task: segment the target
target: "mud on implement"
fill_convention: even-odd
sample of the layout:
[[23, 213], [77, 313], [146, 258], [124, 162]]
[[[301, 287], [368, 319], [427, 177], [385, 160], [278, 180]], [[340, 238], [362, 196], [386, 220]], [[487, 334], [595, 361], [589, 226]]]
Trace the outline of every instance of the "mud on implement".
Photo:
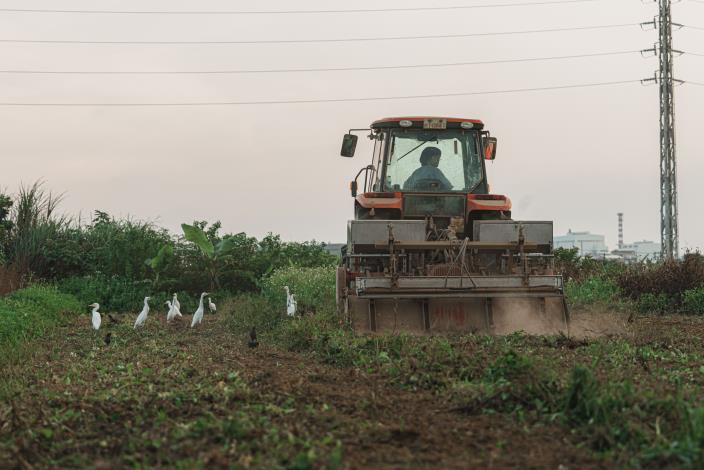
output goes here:
[[[347, 243], [343, 249], [341, 266], [337, 269], [337, 304], [340, 315], [359, 333], [401, 333], [482, 332], [505, 334], [521, 330], [533, 334], [567, 333], [569, 316], [564, 296], [562, 277], [554, 273], [552, 222], [511, 220], [511, 203], [508, 197], [489, 193], [485, 161], [495, 159], [497, 141], [484, 130], [480, 120], [412, 117], [383, 119], [374, 123], [368, 131], [374, 145], [373, 163], [360, 171], [350, 187], [355, 201], [355, 220], [349, 221]], [[354, 154], [358, 137], [350, 133], [344, 137], [341, 155], [350, 157]], [[357, 193], [363, 173], [363, 190]]]

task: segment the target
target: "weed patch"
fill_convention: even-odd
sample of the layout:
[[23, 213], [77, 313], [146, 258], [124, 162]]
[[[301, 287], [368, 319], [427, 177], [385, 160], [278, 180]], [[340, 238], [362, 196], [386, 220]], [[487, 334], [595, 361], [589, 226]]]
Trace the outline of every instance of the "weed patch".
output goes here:
[[0, 348], [5, 349], [12, 348], [30, 339], [40, 336], [48, 330], [53, 327], [85, 310], [75, 297], [61, 293], [55, 287], [41, 286], [34, 286], [16, 291], [0, 299]]

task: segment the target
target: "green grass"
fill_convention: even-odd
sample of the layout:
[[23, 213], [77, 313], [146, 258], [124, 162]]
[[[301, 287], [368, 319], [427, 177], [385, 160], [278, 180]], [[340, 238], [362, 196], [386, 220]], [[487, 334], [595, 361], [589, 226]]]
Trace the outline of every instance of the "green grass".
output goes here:
[[620, 291], [616, 283], [612, 280], [606, 277], [600, 276], [592, 276], [580, 281], [567, 281], [565, 288], [565, 294], [570, 304], [574, 306], [581, 307], [592, 305], [612, 305], [620, 301]]
[[33, 338], [37, 338], [56, 326], [82, 312], [87, 312], [87, 307], [83, 306], [75, 297], [59, 292], [55, 287], [45, 286], [34, 286], [16, 291], [5, 297], [0, 298], [0, 349], [7, 350], [15, 347]]

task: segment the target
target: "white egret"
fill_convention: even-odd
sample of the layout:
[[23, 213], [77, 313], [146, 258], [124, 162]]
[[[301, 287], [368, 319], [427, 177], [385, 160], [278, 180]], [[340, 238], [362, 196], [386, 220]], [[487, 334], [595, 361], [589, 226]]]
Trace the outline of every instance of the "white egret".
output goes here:
[[193, 328], [196, 324], [200, 324], [202, 322], [204, 311], [203, 299], [208, 294], [207, 292], [203, 292], [200, 297], [199, 307], [198, 308], [194, 314], [192, 320], [191, 324], [191, 328]]
[[168, 307], [168, 311], [166, 319], [167, 319], [167, 323], [172, 321], [173, 320], [175, 315], [174, 311], [174, 307], [171, 301], [167, 300], [166, 301], [165, 303]]
[[295, 299], [295, 295], [290, 293], [290, 290], [288, 286], [284, 286], [284, 290], [286, 291], [287, 297], [286, 306], [287, 304], [287, 315], [292, 316], [296, 315], [297, 303]]
[[175, 292], [173, 295], [172, 302], [172, 306], [174, 310], [174, 318], [178, 317], [182, 319], [182, 314], [180, 311], [180, 303], [177, 298], [177, 294]]
[[295, 294], [291, 294], [290, 301], [290, 302], [287, 306], [287, 314], [290, 316], [294, 316], [297, 312], [297, 301], [295, 297]]
[[98, 311], [99, 307], [99, 303], [94, 303], [88, 306], [93, 308], [92, 313], [92, 326], [94, 330], [99, 330], [99, 329], [101, 325], [101, 316], [99, 312]]
[[149, 306], [148, 302], [150, 299], [150, 297], [145, 297], [144, 300], [144, 304], [143, 308], [141, 312], [138, 316], [136, 320], [134, 325], [134, 329], [135, 329], [139, 326], [143, 326], [147, 318], [147, 317], [149, 310]]
[[216, 313], [216, 306], [212, 301], [210, 297], [208, 297], [208, 306], [211, 313]]

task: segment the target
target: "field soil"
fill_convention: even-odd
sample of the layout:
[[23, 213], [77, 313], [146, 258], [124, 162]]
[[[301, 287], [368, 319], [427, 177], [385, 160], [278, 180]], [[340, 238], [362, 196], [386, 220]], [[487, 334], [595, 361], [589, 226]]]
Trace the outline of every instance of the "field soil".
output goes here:
[[[120, 324], [112, 324], [106, 317], [99, 333], [91, 331], [87, 314], [22, 352], [23, 360], [7, 366], [2, 372], [10, 380], [0, 403], [0, 468], [99, 467], [147, 466], [177, 468], [472, 468], [599, 468], [613, 465], [576, 443], [563, 425], [519, 419], [511, 414], [468, 414], [436, 391], [400, 387], [379, 370], [327, 365], [310, 355], [286, 352], [263, 340], [257, 348], [249, 348], [246, 335], [231, 333], [225, 314], [207, 315], [200, 328], [188, 328], [189, 318], [168, 326], [162, 315], [150, 315], [145, 328], [134, 332], [131, 315], [118, 318]], [[551, 347], [556, 357], [577, 347], [567, 343], [563, 352]], [[111, 333], [111, 344], [105, 345], [105, 334]], [[675, 326], [687, 320], [671, 319]]]

